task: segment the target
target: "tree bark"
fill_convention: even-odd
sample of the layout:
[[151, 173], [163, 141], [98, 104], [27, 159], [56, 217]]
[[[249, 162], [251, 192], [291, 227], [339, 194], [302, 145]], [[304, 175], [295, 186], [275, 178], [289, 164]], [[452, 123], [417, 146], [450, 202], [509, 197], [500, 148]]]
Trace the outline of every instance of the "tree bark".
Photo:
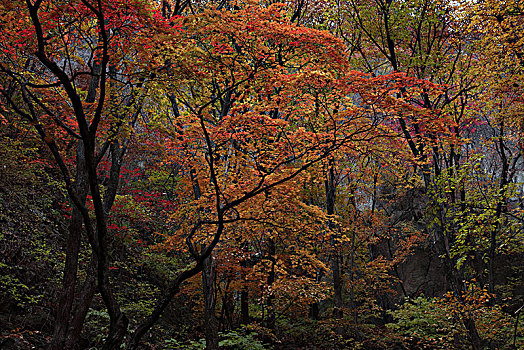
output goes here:
[[245, 325], [249, 324], [250, 320], [249, 311], [249, 296], [247, 288], [246, 290], [241, 291], [240, 299], [241, 313], [241, 323]]
[[[81, 212], [76, 206], [72, 205], [72, 210], [70, 222], [68, 228], [68, 235], [66, 241], [66, 252], [64, 271], [64, 275], [62, 283], [62, 288], [57, 306], [54, 331], [49, 349], [54, 350], [60, 350], [64, 349], [65, 343], [69, 336], [69, 332], [73, 303], [75, 299], [76, 292], [78, 265], [78, 259], [82, 237], [83, 220]], [[83, 141], [78, 141], [77, 146], [76, 159], [77, 163], [74, 189], [80, 201], [84, 204], [87, 197], [88, 189], [85, 165], [85, 155]]]
[[250, 321], [249, 310], [249, 295], [245, 272], [244, 269], [248, 266], [247, 259], [241, 261], [242, 273], [243, 290], [241, 291], [240, 298], [241, 321], [241, 324], [247, 325]]
[[[342, 282], [340, 264], [340, 258], [339, 245], [337, 241], [338, 236], [335, 231], [336, 227], [332, 219], [328, 219], [328, 227], [331, 232], [332, 258], [333, 290], [334, 288], [334, 303], [333, 316], [337, 319], [342, 317], [343, 300], [342, 291]], [[335, 211], [335, 191], [334, 168], [333, 161], [330, 161], [327, 177], [325, 182], [326, 198], [326, 213], [329, 215], [334, 215]]]
[[76, 306], [73, 311], [73, 318], [70, 327], [69, 334], [66, 340], [64, 349], [73, 349], [78, 342], [82, 331], [85, 320], [93, 298], [96, 292], [96, 259], [94, 256], [90, 263], [88, 273], [82, 289], [82, 292], [79, 298]]
[[274, 294], [272, 288], [276, 278], [275, 273], [276, 257], [275, 259], [276, 250], [275, 243], [272, 238], [268, 238], [268, 254], [270, 262], [271, 263], [267, 281], [268, 292], [267, 301], [267, 314], [266, 327], [271, 330], [275, 328], [276, 317], [273, 303], [274, 299]]
[[216, 262], [213, 257], [213, 255], [209, 255], [203, 262], [202, 278], [203, 286], [204, 310], [205, 325], [206, 345], [206, 350], [217, 350], [219, 341], [218, 336], [218, 322], [215, 309], [216, 303], [215, 294], [216, 266]]

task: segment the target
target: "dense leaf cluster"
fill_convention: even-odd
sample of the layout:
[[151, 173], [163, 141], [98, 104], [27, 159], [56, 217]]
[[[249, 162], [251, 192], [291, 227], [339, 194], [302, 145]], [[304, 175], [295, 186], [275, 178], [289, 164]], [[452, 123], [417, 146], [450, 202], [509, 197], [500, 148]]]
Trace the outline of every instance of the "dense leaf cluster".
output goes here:
[[298, 0], [280, 4], [271, 1], [111, 0], [0, 0], [0, 315], [0, 347], [8, 349], [391, 349], [517, 349], [524, 346], [524, 204], [523, 199], [524, 1], [378, 0]]

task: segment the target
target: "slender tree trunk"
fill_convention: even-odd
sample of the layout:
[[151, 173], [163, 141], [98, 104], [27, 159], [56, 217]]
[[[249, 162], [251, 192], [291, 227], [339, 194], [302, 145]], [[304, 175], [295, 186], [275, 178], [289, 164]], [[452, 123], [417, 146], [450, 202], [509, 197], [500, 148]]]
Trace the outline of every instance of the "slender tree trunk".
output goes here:
[[499, 223], [503, 212], [506, 212], [507, 201], [506, 198], [506, 187], [508, 183], [509, 161], [505, 150], [506, 146], [504, 144], [504, 123], [501, 121], [499, 130], [498, 147], [499, 153], [501, 158], [502, 166], [499, 185], [499, 192], [500, 198], [497, 204], [495, 215], [498, 220], [496, 225], [492, 229], [490, 233], [490, 243], [488, 253], [489, 260], [488, 263], [488, 277], [489, 281], [488, 290], [490, 293], [495, 294], [495, 259], [498, 242], [497, 241], [497, 236], [503, 224]]
[[[319, 304], [318, 302], [314, 302], [310, 304], [309, 315], [310, 318], [314, 320], [320, 320], [320, 309]], [[318, 273], [317, 271], [316, 282], [319, 283], [320, 283], [323, 277], [323, 271], [319, 271]]]
[[64, 349], [64, 344], [67, 337], [73, 302], [75, 295], [76, 284], [77, 280], [78, 258], [80, 244], [82, 224], [82, 219], [79, 211], [74, 208], [72, 212], [72, 217], [68, 229], [68, 235], [66, 243], [66, 258], [64, 270], [64, 276], [62, 284], [62, 289], [57, 306], [53, 339], [49, 349], [52, 350], [59, 350]]
[[233, 329], [234, 326], [233, 317], [235, 309], [235, 305], [232, 293], [228, 290], [231, 280], [228, 280], [225, 288], [224, 295], [222, 301], [222, 308], [220, 321], [220, 325], [219, 329], [223, 330], [228, 329]]
[[82, 219], [80, 214], [77, 210], [73, 209], [72, 217], [68, 229], [69, 233], [67, 238], [66, 249], [66, 259], [64, 271], [64, 278], [62, 284], [62, 289], [57, 306], [53, 339], [49, 349], [54, 350], [59, 350], [64, 348], [64, 343], [67, 337], [72, 306], [75, 295], [75, 291], [77, 278], [78, 258], [80, 243], [80, 232], [82, 228]]
[[73, 349], [77, 344], [81, 334], [85, 320], [87, 314], [96, 291], [96, 259], [94, 256], [90, 263], [86, 279], [84, 284], [76, 306], [73, 311], [73, 318], [70, 327], [69, 334], [65, 343], [64, 349]]
[[[97, 224], [97, 230], [103, 229], [104, 233], [99, 242], [106, 252], [102, 260], [99, 259], [97, 265], [99, 277], [99, 288], [110, 315], [111, 319], [109, 334], [103, 349], [106, 350], [120, 349], [121, 345], [128, 330], [129, 321], [127, 317], [121, 310], [118, 301], [112, 292], [112, 288], [108, 274], [109, 263], [107, 230], [106, 223], [119, 187], [119, 181], [122, 162], [127, 149], [127, 142], [121, 147], [119, 141], [115, 140], [110, 144], [111, 160], [111, 165], [108, 185], [101, 205], [101, 209], [97, 216], [103, 217], [104, 224]], [[98, 178], [96, 178], [96, 186], [98, 186]], [[103, 277], [99, 276], [103, 270]], [[95, 168], [96, 170], [96, 163], [94, 163]]]
[[[203, 260], [202, 277], [203, 287], [204, 309], [205, 327], [206, 349], [211, 350], [218, 349], [218, 321], [216, 317], [216, 312], [215, 308], [216, 304], [215, 295], [215, 288], [214, 288], [216, 277], [216, 262], [214, 259], [212, 254]], [[194, 169], [191, 169], [190, 176], [193, 183], [194, 196], [197, 201], [201, 196], [201, 189]]]
[[[78, 265], [78, 258], [82, 237], [83, 219], [80, 210], [73, 205], [70, 223], [68, 227], [68, 235], [66, 241], [66, 257], [64, 269], [64, 277], [62, 283], [62, 289], [57, 306], [53, 339], [50, 345], [49, 349], [56, 350], [60, 350], [64, 349], [66, 340], [69, 336], [69, 329], [71, 318], [71, 313], [76, 292]], [[79, 199], [84, 204], [87, 198], [88, 188], [86, 176], [84, 147], [82, 141], [77, 142], [77, 152], [76, 159], [77, 163], [75, 185], [75, 191]]]
[[241, 291], [240, 299], [241, 315], [241, 323], [245, 325], [249, 324], [250, 320], [249, 311], [249, 297], [248, 290], [246, 289]]
[[267, 283], [268, 288], [267, 307], [267, 314], [266, 327], [271, 330], [275, 328], [276, 317], [273, 303], [274, 299], [274, 294], [272, 288], [275, 281], [275, 270], [276, 260], [275, 256], [276, 252], [275, 242], [272, 238], [268, 238], [268, 253], [271, 264], [270, 269], [268, 276]]
[[468, 332], [473, 350], [480, 350], [484, 349], [483, 342], [477, 330], [475, 321], [468, 315], [467, 316], [463, 316], [462, 320]]
[[318, 302], [314, 302], [310, 304], [309, 315], [310, 318], [314, 320], [319, 320], [320, 318], [320, 313], [319, 306]]
[[355, 248], [356, 232], [355, 227], [352, 231], [352, 236], [350, 256], [350, 264], [349, 268], [350, 276], [350, 288], [349, 292], [350, 296], [350, 303], [351, 311], [353, 315], [353, 320], [355, 329], [355, 333], [358, 335], [359, 334], [358, 325], [358, 317], [354, 291], [355, 273]]
[[202, 274], [203, 287], [204, 307], [205, 328], [206, 342], [206, 350], [217, 350], [219, 341], [218, 336], [218, 322], [215, 309], [216, 303], [214, 286], [216, 278], [216, 263], [212, 254], [204, 260]]
[[[338, 236], [335, 231], [335, 224], [331, 218], [328, 222], [328, 226], [331, 231], [332, 259], [333, 288], [334, 290], [334, 305], [333, 316], [340, 319], [343, 315], [343, 310], [342, 281], [340, 263], [341, 258], [339, 250], [339, 244], [337, 241]], [[335, 191], [334, 168], [333, 163], [331, 160], [330, 163], [327, 178], [325, 183], [326, 197], [326, 211], [328, 215], [334, 215], [335, 201]]]
[[[242, 281], [244, 285], [240, 295], [241, 322], [241, 324], [247, 325], [250, 321], [249, 310], [249, 295], [247, 283], [245, 274], [242, 270]], [[247, 260], [244, 260], [240, 262], [243, 271], [247, 267]]]
[[[71, 220], [68, 230], [68, 236], [66, 242], [66, 260], [65, 264], [63, 285], [59, 303], [57, 307], [57, 316], [55, 320], [55, 327], [53, 335], [53, 340], [49, 348], [53, 350], [69, 349], [77, 343], [85, 317], [78, 318], [78, 313], [72, 313], [77, 281], [78, 263], [78, 256], [82, 239], [82, 235], [83, 219], [80, 211], [76, 206], [72, 205], [72, 213]], [[79, 140], [77, 144], [76, 159], [77, 164], [74, 189], [80, 202], [85, 205], [89, 188], [87, 180], [87, 175], [85, 149], [83, 141]], [[100, 73], [100, 64], [95, 64], [93, 68], [93, 73], [86, 98], [86, 102], [91, 103], [95, 101], [99, 81], [98, 76]], [[86, 291], [95, 290], [96, 282], [92, 279], [93, 288], [84, 288], [82, 293], [78, 299], [79, 304], [87, 305], [88, 310], [93, 296], [86, 295]]]
[[340, 257], [338, 253], [334, 253], [333, 256], [332, 268], [333, 272], [333, 277], [334, 299], [334, 307], [333, 316], [336, 318], [342, 318], [343, 314], [343, 309], [342, 286], [342, 282], [340, 270]]
[[[451, 289], [460, 302], [462, 303], [462, 293], [464, 289], [463, 277], [456, 268], [453, 260], [450, 255], [450, 244], [448, 236], [440, 229], [440, 233], [443, 237], [445, 253], [444, 256], [445, 264], [447, 272], [447, 277], [451, 285]], [[461, 314], [461, 319], [467, 331], [473, 350], [483, 350], [483, 341], [478, 332], [475, 321], [471, 316], [469, 312], [466, 311]]]

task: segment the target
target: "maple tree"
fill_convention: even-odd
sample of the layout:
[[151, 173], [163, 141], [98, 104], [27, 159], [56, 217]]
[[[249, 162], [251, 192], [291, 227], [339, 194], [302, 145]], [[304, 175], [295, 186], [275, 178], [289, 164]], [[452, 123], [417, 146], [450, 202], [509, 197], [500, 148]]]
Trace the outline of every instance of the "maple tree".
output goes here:
[[[458, 296], [465, 287], [461, 281], [465, 276], [460, 267], [466, 257], [459, 258], [456, 251], [472, 248], [464, 239], [467, 235], [458, 227], [466, 220], [464, 216], [456, 217], [455, 223], [444, 223], [447, 219], [442, 220], [455, 205], [468, 209], [462, 212], [473, 219], [480, 208], [472, 202], [479, 200], [473, 190], [460, 182], [475, 173], [464, 175], [469, 162], [475, 162], [476, 145], [472, 145], [469, 140], [478, 138], [485, 130], [480, 126], [498, 119], [492, 115], [499, 112], [487, 106], [499, 103], [487, 92], [498, 87], [497, 73], [491, 75], [492, 80], [481, 74], [502, 71], [509, 61], [515, 62], [519, 53], [505, 50], [490, 36], [485, 32], [500, 33], [503, 26], [493, 26], [504, 18], [508, 19], [504, 25], [518, 31], [518, 5], [484, 2], [474, 5], [470, 3], [421, 1], [352, 1], [336, 6], [321, 6], [323, 19], [318, 25], [336, 32], [348, 45], [350, 58], [354, 64], [376, 75], [392, 71], [403, 71], [442, 85], [443, 94], [432, 97], [423, 95], [415, 96], [413, 102], [434, 110], [441, 120], [434, 119], [436, 126], [442, 122], [443, 128], [428, 129], [420, 119], [402, 117], [398, 119], [398, 130], [405, 139], [415, 161], [413, 172], [419, 171], [424, 181], [424, 191], [431, 197], [435, 191], [446, 191], [449, 195], [441, 197], [425, 218], [435, 234], [445, 241], [443, 246], [436, 245], [446, 255], [448, 279]], [[492, 132], [501, 145], [494, 145], [501, 157], [490, 158], [496, 169], [501, 170], [500, 181], [503, 197], [498, 206], [485, 204], [484, 209], [502, 219], [504, 208], [508, 208], [508, 198], [504, 194], [510, 187], [519, 166], [520, 151], [505, 133], [510, 133], [506, 122], [502, 128], [494, 128]], [[507, 228], [511, 227], [510, 220], [491, 229], [490, 248], [485, 248], [489, 281], [484, 282], [493, 292], [495, 284], [494, 272], [498, 235]], [[463, 316], [475, 348], [481, 348], [483, 342], [477, 334], [474, 320], [464, 312]], [[517, 47], [518, 34], [505, 29], [505, 38], [513, 44], [512, 49]], [[505, 97], [503, 101], [514, 111], [519, 110], [518, 99]], [[502, 49], [498, 56], [507, 58], [506, 63], [492, 61], [493, 53]], [[477, 272], [475, 277], [484, 276], [483, 268], [472, 266]], [[471, 99], [486, 99], [486, 104], [481, 104]], [[485, 138], [480, 144], [490, 146]], [[451, 185], [442, 187], [445, 181], [449, 181]], [[491, 24], [485, 21], [486, 16], [492, 20]], [[486, 45], [480, 50], [479, 41]], [[477, 59], [484, 56], [489, 62]]]
[[[58, 242], [34, 234], [35, 242], [57, 262], [48, 273], [59, 275], [45, 285], [46, 297], [24, 296], [25, 274], [15, 273], [14, 253], [0, 262], [8, 277], [0, 280], [20, 306], [52, 299], [53, 328], [44, 343], [54, 349], [94, 346], [108, 349], [148, 347], [183, 348], [187, 346], [263, 348], [262, 342], [297, 348], [313, 345], [321, 348], [439, 346], [434, 339], [443, 333], [417, 326], [440, 318], [439, 305], [451, 315], [443, 325], [453, 327], [457, 347], [500, 347], [519, 341], [518, 294], [518, 262], [511, 273], [498, 260], [516, 261], [522, 253], [522, 216], [519, 179], [521, 168], [521, 66], [511, 69], [511, 63], [521, 60], [520, 6], [488, 1], [475, 4], [432, 0], [262, 3], [257, 1], [227, 2], [84, 0], [0, 1], [0, 25], [5, 37], [0, 43], [0, 124], [3, 128], [0, 149], [11, 171], [0, 177], [0, 187], [30, 195], [12, 179], [19, 173], [21, 181], [52, 189], [37, 203], [56, 216]], [[16, 328], [5, 340], [25, 338], [28, 331]], [[14, 153], [35, 161], [25, 167], [13, 159]], [[392, 305], [421, 294], [428, 293], [397, 309]], [[13, 241], [27, 251], [28, 239]], [[423, 280], [416, 272], [428, 261]], [[496, 322], [501, 332], [490, 331], [488, 324]], [[9, 253], [15, 249], [6, 244], [0, 247]]]
[[[2, 44], [2, 75], [5, 83], [2, 87], [3, 111], [10, 110], [32, 125], [51, 152], [58, 166], [73, 208], [67, 241], [62, 297], [58, 305], [53, 347], [72, 347], [79, 335], [96, 287], [100, 291], [111, 319], [110, 338], [106, 344], [109, 349], [120, 343], [128, 321], [115, 298], [108, 279], [109, 258], [107, 238], [107, 216], [110, 211], [118, 189], [119, 175], [128, 140], [121, 130], [136, 123], [141, 97], [132, 86], [143, 69], [125, 57], [135, 50], [140, 31], [145, 35], [153, 18], [142, 2], [126, 3], [114, 3], [81, 1], [45, 2], [12, 2], [2, 1], [4, 40]], [[92, 249], [92, 265], [83, 290], [79, 297], [80, 303], [72, 315], [72, 309], [76, 291], [79, 252], [83, 226]], [[111, 156], [111, 170], [107, 186], [102, 197], [97, 170], [99, 162], [109, 152]], [[76, 143], [76, 154], [71, 155], [69, 150]], [[124, 119], [127, 113], [136, 115]], [[91, 217], [89, 205], [94, 212]], [[117, 31], [118, 36], [109, 35]]]
[[[172, 162], [184, 169], [189, 169], [185, 192], [194, 198], [179, 209], [176, 222], [180, 224], [187, 221], [168, 242], [177, 243], [194, 257], [197, 263], [191, 273], [200, 272], [212, 250], [227, 233], [227, 226], [240, 221], [263, 221], [264, 218], [251, 217], [267, 204], [261, 203], [254, 197], [270, 198], [274, 192], [273, 188], [284, 183], [292, 188], [298, 186], [294, 179], [302, 172], [341, 147], [353, 147], [357, 141], [379, 137], [388, 132], [376, 127], [378, 120], [365, 103], [381, 108], [383, 120], [400, 110], [407, 114], [425, 112], [393, 97], [393, 91], [400, 86], [405, 86], [406, 91], [418, 89], [424, 83], [398, 75], [373, 79], [352, 71], [344, 76], [344, 58], [337, 55], [337, 51], [326, 44], [339, 45], [337, 40], [325, 33], [295, 27], [286, 22], [278, 5], [272, 5], [251, 22], [245, 22], [244, 10], [254, 12], [249, 6], [236, 12], [221, 11], [219, 16], [210, 11], [184, 18], [184, 31], [196, 46], [189, 51], [190, 59], [180, 57], [180, 51], [175, 51], [176, 56], [172, 56], [172, 44], [166, 40], [158, 57], [171, 63], [180, 62], [168, 72], [165, 83], [161, 78], [158, 84], [167, 84], [165, 94], [160, 95], [172, 104], [172, 114], [168, 131], [173, 143]], [[272, 235], [279, 232], [274, 228], [268, 231], [267, 251], [272, 271], [277, 267], [275, 240]], [[177, 77], [177, 90], [170, 90], [170, 75]], [[275, 281], [275, 272], [270, 272], [267, 279], [270, 289]], [[354, 104], [355, 94], [359, 94], [364, 104], [360, 107]], [[273, 296], [268, 295], [268, 312], [273, 313]], [[274, 328], [274, 314], [269, 316], [267, 327]], [[257, 21], [272, 21], [271, 25], [253, 25]], [[278, 212], [289, 213], [289, 209], [274, 210]], [[330, 57], [322, 57], [327, 48]], [[201, 218], [194, 223], [187, 218]], [[185, 38], [184, 33], [173, 40]], [[289, 37], [283, 36], [284, 31], [289, 31]], [[244, 33], [238, 38], [235, 33]]]

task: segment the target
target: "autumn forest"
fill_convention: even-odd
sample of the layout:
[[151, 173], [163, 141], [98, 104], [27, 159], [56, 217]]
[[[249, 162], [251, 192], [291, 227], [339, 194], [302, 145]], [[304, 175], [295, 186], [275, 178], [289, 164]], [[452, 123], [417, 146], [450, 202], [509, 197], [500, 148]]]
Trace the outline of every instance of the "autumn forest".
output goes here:
[[0, 0], [0, 349], [235, 349], [239, 350], [320, 349], [524, 349], [524, 0], [291, 0], [281, 3], [267, 0]]

